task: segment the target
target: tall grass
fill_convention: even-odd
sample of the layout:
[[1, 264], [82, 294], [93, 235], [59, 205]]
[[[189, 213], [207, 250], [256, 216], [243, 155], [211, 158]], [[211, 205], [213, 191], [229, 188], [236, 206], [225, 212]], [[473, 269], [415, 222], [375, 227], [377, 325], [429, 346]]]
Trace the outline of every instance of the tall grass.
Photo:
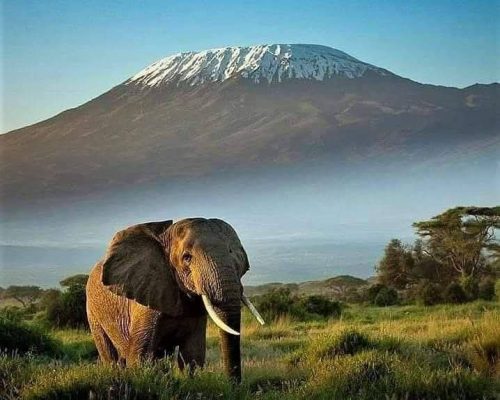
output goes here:
[[53, 399], [71, 398], [116, 399], [397, 399], [494, 399], [499, 397], [500, 304], [492, 302], [478, 302], [464, 305], [425, 307], [413, 306], [377, 308], [355, 306], [347, 308], [342, 319], [295, 322], [285, 317], [272, 321], [262, 327], [245, 314], [242, 327], [243, 383], [235, 387], [224, 377], [220, 360], [218, 329], [209, 325], [207, 363], [205, 370], [198, 370], [192, 379], [179, 371], [175, 363], [170, 360], [144, 364], [137, 368], [123, 369], [102, 365], [96, 362], [96, 353], [88, 332], [72, 330], [52, 331], [50, 336], [60, 344], [63, 355], [55, 358], [31, 354], [20, 356], [4, 355], [0, 357], [0, 398]]

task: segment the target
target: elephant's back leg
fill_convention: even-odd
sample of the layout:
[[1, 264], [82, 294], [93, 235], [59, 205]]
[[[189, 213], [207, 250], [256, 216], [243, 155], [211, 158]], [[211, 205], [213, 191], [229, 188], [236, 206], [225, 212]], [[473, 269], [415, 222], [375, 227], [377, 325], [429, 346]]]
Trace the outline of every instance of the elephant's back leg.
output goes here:
[[115, 347], [110, 339], [107, 335], [104, 330], [98, 323], [94, 322], [90, 322], [90, 330], [98, 351], [100, 359], [105, 363], [115, 363], [119, 362], [119, 356], [117, 351]]
[[94, 267], [90, 274], [86, 287], [87, 301], [86, 308], [88, 320], [92, 335], [99, 353], [101, 360], [105, 362], [116, 362], [125, 355], [123, 350], [126, 345], [126, 331], [128, 324], [128, 300], [114, 294], [102, 284], [101, 280], [102, 268], [102, 263], [98, 262]]

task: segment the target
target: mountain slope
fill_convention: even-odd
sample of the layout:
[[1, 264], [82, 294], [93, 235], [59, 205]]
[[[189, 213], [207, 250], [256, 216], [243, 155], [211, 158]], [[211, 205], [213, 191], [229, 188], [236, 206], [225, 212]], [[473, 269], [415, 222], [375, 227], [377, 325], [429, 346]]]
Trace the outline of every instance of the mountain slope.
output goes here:
[[322, 46], [298, 45], [270, 45], [251, 48], [230, 48], [172, 56], [155, 64], [95, 99], [40, 123], [0, 136], [3, 204], [16, 206], [38, 200], [97, 193], [119, 187], [215, 174], [225, 171], [247, 170], [328, 160], [343, 164], [373, 161], [386, 164], [397, 159], [412, 164], [452, 162], [457, 159], [493, 159], [499, 154], [498, 113], [499, 85], [476, 85], [465, 89], [447, 88], [416, 83], [355, 59], [342, 52]]

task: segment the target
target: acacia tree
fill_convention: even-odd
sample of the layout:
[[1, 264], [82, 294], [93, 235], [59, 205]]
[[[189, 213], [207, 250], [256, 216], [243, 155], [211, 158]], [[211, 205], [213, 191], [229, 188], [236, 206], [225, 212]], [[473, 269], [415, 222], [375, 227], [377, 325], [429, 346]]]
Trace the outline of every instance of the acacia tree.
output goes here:
[[64, 279], [59, 282], [62, 287], [69, 287], [77, 285], [85, 286], [89, 277], [89, 275], [85, 274], [77, 274], [72, 276], [71, 276]]
[[485, 271], [486, 259], [498, 246], [495, 236], [495, 230], [500, 228], [500, 206], [495, 207], [456, 207], [434, 217], [427, 221], [416, 222], [412, 225], [416, 228], [418, 234], [424, 239], [424, 252], [442, 265], [448, 268], [463, 279], [474, 279]]
[[23, 307], [25, 307], [32, 304], [42, 295], [43, 291], [40, 287], [36, 286], [22, 286], [12, 285], [7, 288], [3, 291], [2, 298], [11, 298], [16, 300], [21, 303]]

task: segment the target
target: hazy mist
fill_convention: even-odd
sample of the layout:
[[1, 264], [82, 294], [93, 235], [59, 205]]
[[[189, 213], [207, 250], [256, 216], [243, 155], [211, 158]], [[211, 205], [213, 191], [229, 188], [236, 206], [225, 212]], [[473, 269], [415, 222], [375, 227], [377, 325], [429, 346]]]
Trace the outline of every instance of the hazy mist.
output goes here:
[[493, 205], [499, 197], [497, 167], [490, 162], [457, 164], [446, 166], [409, 167], [403, 163], [387, 165], [337, 166], [332, 163], [309, 166], [284, 167], [260, 173], [228, 172], [217, 177], [193, 179], [144, 187], [134, 187], [77, 200], [68, 200], [27, 209], [2, 210], [1, 285], [36, 283], [43, 286], [55, 286], [60, 279], [74, 273], [86, 272], [103, 254], [107, 243], [116, 231], [136, 223], [197, 216], [222, 218], [234, 226], [248, 252], [252, 268], [245, 278], [247, 285], [275, 281], [289, 282], [319, 279], [341, 274], [367, 277], [373, 275], [373, 268], [388, 240], [397, 237], [410, 242], [414, 239], [411, 224], [416, 220], [429, 218], [450, 207], [458, 205]]

